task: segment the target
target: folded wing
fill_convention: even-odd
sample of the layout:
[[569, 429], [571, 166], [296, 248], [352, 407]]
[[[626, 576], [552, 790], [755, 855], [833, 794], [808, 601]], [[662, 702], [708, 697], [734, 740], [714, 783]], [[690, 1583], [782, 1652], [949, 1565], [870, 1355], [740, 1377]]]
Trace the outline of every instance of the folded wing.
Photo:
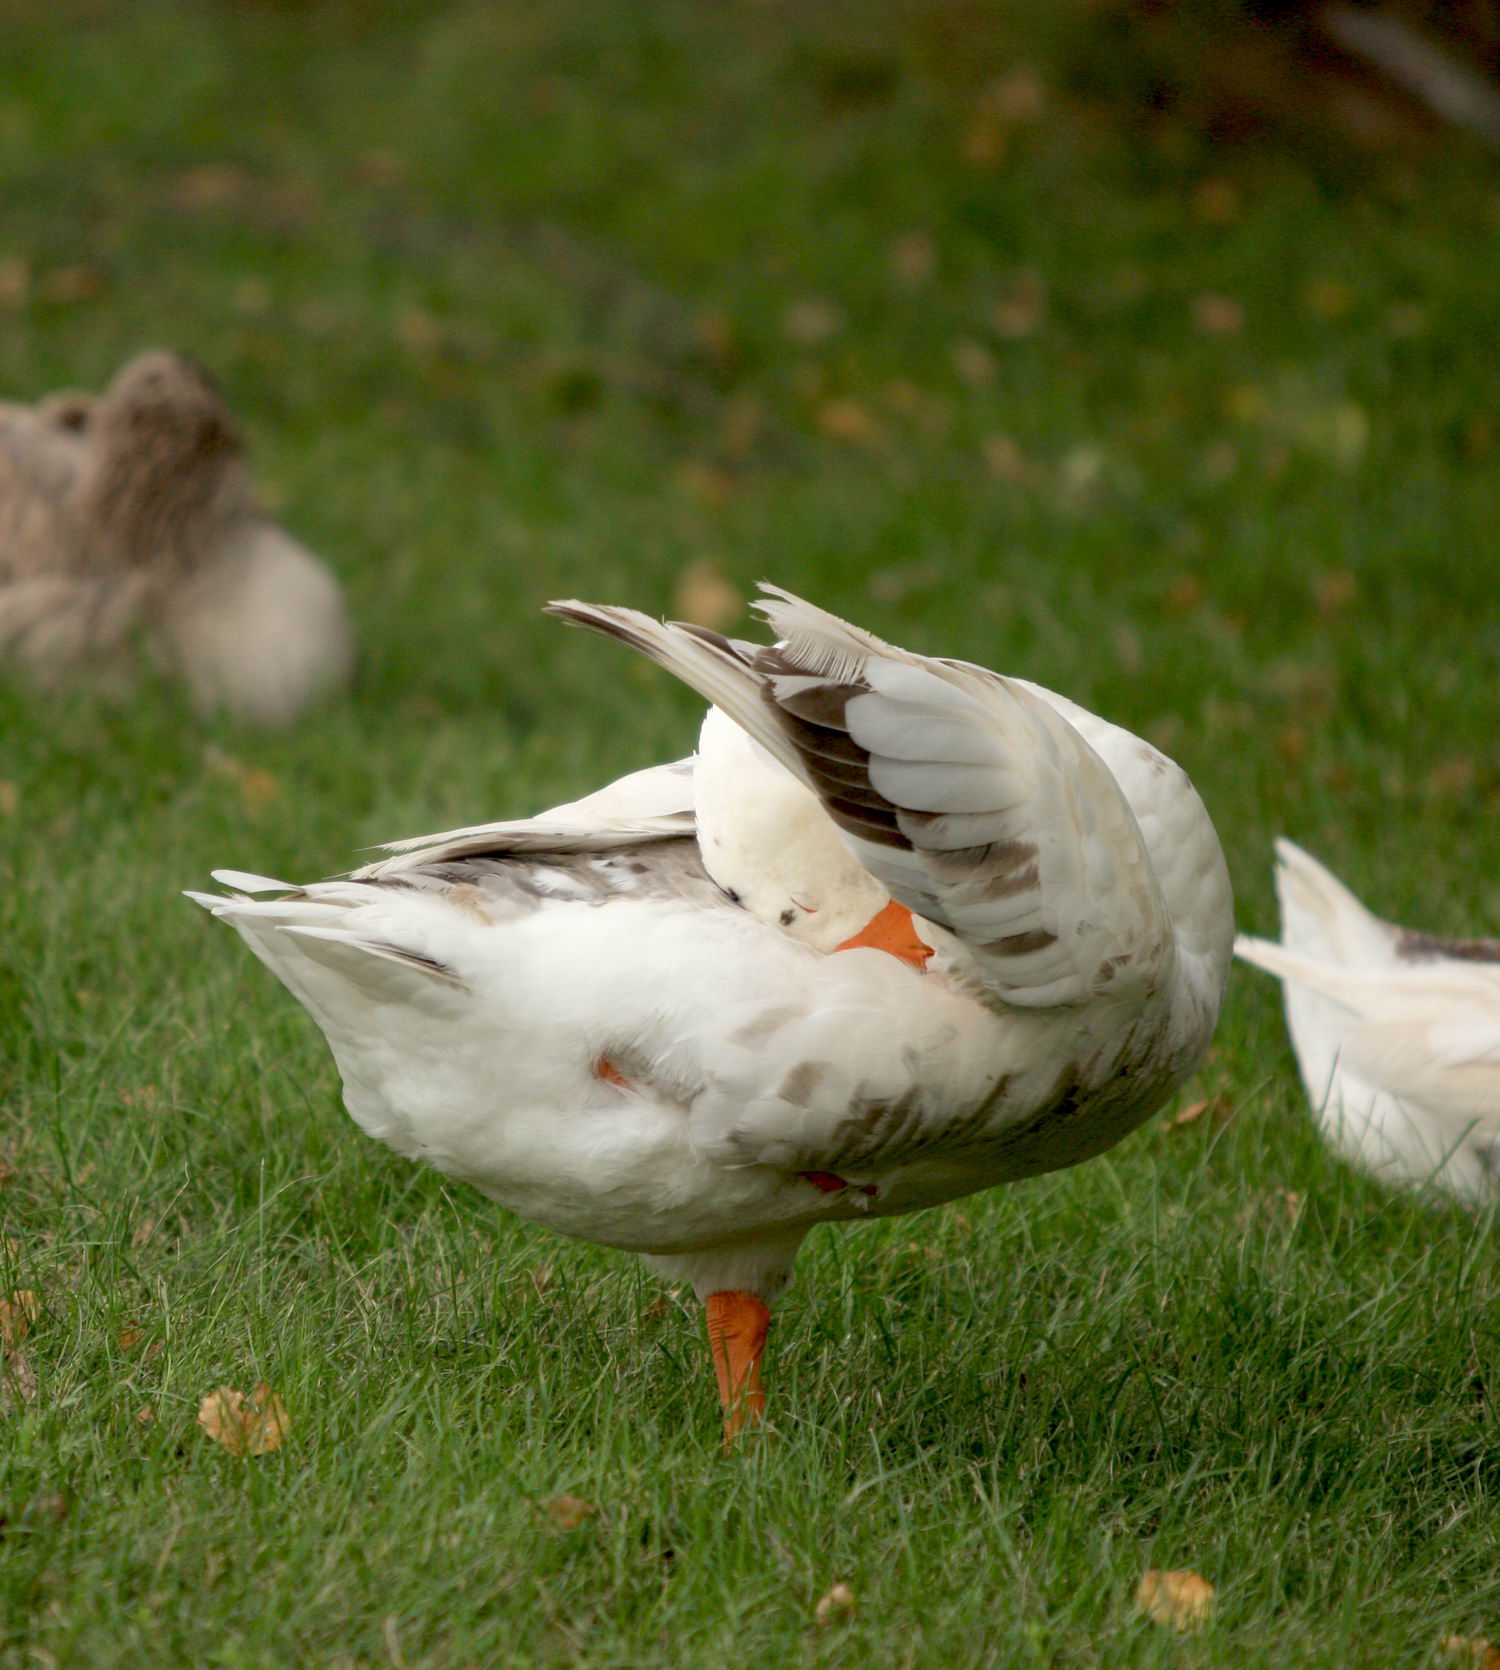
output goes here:
[[600, 852], [627, 845], [694, 835], [692, 760], [687, 758], [632, 773], [577, 801], [564, 804], [527, 819], [494, 822], [386, 844], [395, 855], [354, 872], [359, 879], [376, 879], [424, 865], [454, 861], [482, 854], [573, 853]]

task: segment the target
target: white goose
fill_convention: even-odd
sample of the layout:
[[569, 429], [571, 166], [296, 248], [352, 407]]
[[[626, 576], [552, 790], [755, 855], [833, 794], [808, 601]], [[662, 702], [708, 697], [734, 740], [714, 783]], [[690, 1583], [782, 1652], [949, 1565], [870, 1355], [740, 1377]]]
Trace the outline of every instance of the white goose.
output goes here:
[[907, 653], [775, 588], [758, 606], [780, 641], [762, 648], [614, 608], [559, 602], [550, 612], [626, 642], [711, 700], [696, 758], [640, 772], [542, 816], [401, 842], [397, 856], [267, 902], [245, 897], [287, 884], [217, 871], [234, 896], [191, 895], [233, 926], [319, 1022], [337, 1059], [350, 1113], [372, 1135], [559, 1232], [636, 1252], [705, 1301], [728, 1441], [763, 1405], [759, 1369], [770, 1313], [805, 1235], [817, 1223], [907, 1212], [1093, 1157], [1139, 1125], [1195, 1066], [1213, 1032], [1231, 953], [1231, 893], [1218, 839], [1186, 775], [1150, 745], [1029, 682]]
[[1336, 1152], [1381, 1180], [1398, 1185], [1434, 1184], [1474, 1206], [1500, 1199], [1500, 940], [1447, 940], [1399, 928], [1374, 916], [1327, 870], [1290, 841], [1277, 840], [1276, 882], [1282, 917], [1282, 943], [1242, 937], [1235, 944], [1239, 957], [1282, 978], [1288, 1026], [1312, 1107], [1325, 1137]]

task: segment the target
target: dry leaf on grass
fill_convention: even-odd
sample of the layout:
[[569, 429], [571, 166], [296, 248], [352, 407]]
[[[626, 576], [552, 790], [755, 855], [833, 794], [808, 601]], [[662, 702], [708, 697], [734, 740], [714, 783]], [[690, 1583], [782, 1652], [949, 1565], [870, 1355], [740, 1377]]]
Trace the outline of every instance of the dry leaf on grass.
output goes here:
[[825, 435], [833, 440], [856, 446], [872, 445], [879, 437], [878, 427], [866, 407], [854, 400], [847, 398], [834, 398], [827, 401], [820, 407], [817, 415], [819, 427]]
[[290, 1426], [289, 1416], [282, 1401], [265, 1382], [259, 1382], [249, 1400], [238, 1389], [223, 1387], [204, 1395], [200, 1405], [198, 1420], [205, 1433], [234, 1456], [253, 1456], [269, 1453], [281, 1447]]
[[595, 1505], [579, 1497], [564, 1493], [539, 1505], [561, 1531], [572, 1531], [599, 1510]]
[[1016, 277], [993, 308], [990, 317], [991, 326], [1001, 338], [1016, 340], [1030, 335], [1041, 325], [1046, 309], [1047, 295], [1046, 284], [1040, 274], [1026, 271]]
[[949, 357], [956, 373], [963, 382], [974, 388], [984, 388], [994, 384], [998, 374], [998, 364], [993, 354], [981, 343], [971, 338], [960, 338], [950, 346]]
[[17, 256], [8, 256], [0, 260], [0, 308], [12, 309], [24, 306], [31, 288], [31, 273], [29, 265], [24, 258]]
[[1192, 315], [1195, 326], [1203, 334], [1225, 336], [1238, 334], [1243, 329], [1244, 313], [1241, 304], [1231, 298], [1213, 294], [1205, 294], [1192, 299]]
[[822, 345], [840, 332], [845, 323], [843, 314], [834, 304], [821, 298], [809, 297], [792, 302], [788, 307], [783, 318], [783, 327], [788, 338], [802, 347], [814, 347]]
[[681, 461], [672, 472], [677, 485], [701, 504], [711, 509], [722, 508], [733, 496], [737, 487], [736, 477], [723, 467], [702, 459], [689, 457]]
[[1500, 1670], [1500, 1649], [1492, 1645], [1488, 1638], [1449, 1635], [1440, 1642], [1440, 1651], [1449, 1656], [1462, 1659], [1481, 1670]]
[[817, 1602], [814, 1609], [814, 1619], [817, 1624], [824, 1626], [850, 1619], [857, 1608], [857, 1599], [851, 1588], [843, 1582], [835, 1582]]
[[745, 605], [739, 590], [727, 579], [716, 562], [706, 558], [688, 564], [679, 572], [674, 588], [672, 605], [675, 618], [720, 632], [738, 621], [744, 613]]
[[1315, 607], [1319, 615], [1326, 617], [1333, 615], [1347, 607], [1355, 598], [1358, 588], [1357, 577], [1347, 569], [1320, 573], [1312, 582], [1312, 593]]
[[70, 303], [96, 300], [104, 295], [109, 287], [107, 275], [99, 268], [85, 264], [75, 264], [52, 269], [41, 281], [41, 292], [45, 299], [55, 302]]
[[1201, 180], [1194, 188], [1191, 195], [1193, 209], [1198, 218], [1210, 224], [1225, 225], [1237, 218], [1241, 204], [1240, 193], [1232, 183], [1217, 177]]
[[20, 1344], [26, 1337], [39, 1314], [40, 1308], [36, 1293], [31, 1290], [17, 1290], [12, 1292], [8, 1298], [0, 1299], [0, 1344], [9, 1349]]
[[245, 809], [253, 814], [263, 811], [280, 798], [280, 786], [276, 777], [265, 768], [249, 767], [237, 758], [211, 745], [205, 749], [205, 767], [208, 774], [236, 784]]
[[1199, 1099], [1185, 1106], [1164, 1122], [1163, 1129], [1170, 1130], [1195, 1124], [1207, 1117], [1220, 1122], [1226, 1121], [1232, 1115], [1233, 1105], [1227, 1097], [1215, 1096], [1210, 1098]]
[[936, 266], [937, 252], [932, 238], [924, 232], [914, 231], [900, 235], [889, 247], [887, 258], [893, 275], [907, 288], [916, 288], [927, 282], [932, 276]]
[[0, 1416], [17, 1407], [35, 1405], [38, 1400], [38, 1380], [26, 1357], [20, 1351], [13, 1351], [0, 1360]]
[[1192, 1570], [1148, 1570], [1141, 1578], [1136, 1595], [1136, 1609], [1153, 1620], [1183, 1632], [1199, 1629], [1209, 1616], [1215, 1596], [1214, 1586]]
[[154, 1423], [156, 1417], [153, 1407], [149, 1405], [143, 1405], [136, 1413], [134, 1418], [137, 1424], [144, 1426]]

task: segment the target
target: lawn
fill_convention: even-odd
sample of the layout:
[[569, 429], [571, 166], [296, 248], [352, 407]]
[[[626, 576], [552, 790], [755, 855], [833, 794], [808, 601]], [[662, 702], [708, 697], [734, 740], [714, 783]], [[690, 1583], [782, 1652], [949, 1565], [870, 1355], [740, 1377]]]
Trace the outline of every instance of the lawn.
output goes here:
[[[1270, 838], [1292, 834], [1386, 914], [1441, 932], [1496, 927], [1496, 733], [1500, 189], [1491, 159], [1461, 146], [1214, 149], [1186, 125], [1138, 118], [1073, 89], [1089, 23], [1052, 6], [698, 4], [64, 4], [11, 6], [0, 116], [0, 397], [99, 384], [128, 353], [162, 343], [199, 354], [227, 388], [278, 513], [345, 578], [363, 641], [356, 688], [283, 736], [198, 723], [167, 688], [120, 707], [0, 688], [0, 1293], [34, 1292], [39, 1306], [0, 1396], [0, 1666], [911, 1666], [1400, 1666], [1433, 1663], [1442, 1636], [1500, 1634], [1497, 1226], [1382, 1192], [1324, 1154], [1308, 1122], [1271, 982], [1237, 971], [1213, 1055], [1174, 1106], [1213, 1105], [1189, 1124], [1161, 1115], [1103, 1160], [921, 1216], [814, 1236], [778, 1317], [768, 1365], [774, 1436], [725, 1460], [698, 1308], [620, 1256], [557, 1240], [371, 1145], [347, 1119], [321, 1037], [236, 940], [178, 897], [221, 864], [310, 879], [379, 841], [538, 808], [692, 744], [696, 703], [652, 670], [537, 614], [558, 594], [669, 610], [688, 566], [709, 560], [741, 591], [769, 576], [904, 644], [1034, 677], [1156, 740], [1191, 771], [1223, 833], [1246, 929], [1271, 930]], [[238, 1459], [199, 1430], [203, 1394], [267, 1381], [292, 1419], [276, 1453]], [[1146, 1568], [1194, 1568], [1219, 1591], [1209, 1626], [1184, 1637], [1135, 1615], [1135, 1582]], [[545, 1505], [566, 1492], [597, 1510], [566, 1530]], [[819, 1624], [815, 1604], [838, 1581], [858, 1606]]]

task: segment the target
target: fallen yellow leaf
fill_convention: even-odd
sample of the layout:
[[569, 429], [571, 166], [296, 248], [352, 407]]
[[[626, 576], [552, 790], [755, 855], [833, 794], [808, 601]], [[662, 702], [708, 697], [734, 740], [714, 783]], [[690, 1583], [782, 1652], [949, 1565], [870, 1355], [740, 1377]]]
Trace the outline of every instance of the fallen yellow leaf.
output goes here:
[[673, 596], [673, 612], [676, 618], [717, 631], [724, 630], [742, 617], [745, 606], [740, 592], [725, 576], [715, 560], [704, 558], [689, 564], [677, 576]]
[[559, 1531], [573, 1531], [598, 1510], [595, 1505], [579, 1497], [565, 1493], [538, 1505], [553, 1519]]
[[25, 305], [31, 285], [30, 267], [24, 258], [17, 256], [6, 256], [0, 263], [0, 308], [13, 309]]
[[1199, 332], [1212, 335], [1236, 335], [1242, 330], [1244, 322], [1243, 308], [1237, 301], [1220, 295], [1206, 294], [1194, 298], [1192, 305], [1193, 320]]
[[25, 1356], [19, 1351], [13, 1351], [0, 1360], [0, 1414], [17, 1405], [34, 1405], [38, 1400], [38, 1380]]
[[1009, 339], [1019, 339], [1031, 335], [1041, 323], [1046, 307], [1047, 293], [1045, 281], [1039, 273], [1025, 272], [1015, 278], [991, 313], [991, 325], [999, 336]]
[[1192, 573], [1184, 572], [1178, 574], [1173, 580], [1163, 599], [1164, 606], [1171, 614], [1184, 615], [1196, 609], [1203, 603], [1205, 594], [1201, 579]]
[[868, 410], [858, 402], [847, 398], [834, 398], [825, 402], [818, 411], [818, 422], [825, 435], [835, 440], [855, 445], [866, 445], [877, 439], [877, 427]]
[[998, 479], [1017, 484], [1033, 480], [1037, 473], [1035, 467], [1029, 462], [1016, 442], [1011, 437], [996, 434], [986, 437], [981, 443], [981, 449], [988, 471]]
[[135, 1421], [140, 1425], [144, 1426], [152, 1424], [155, 1420], [154, 1409], [149, 1405], [144, 1405], [136, 1412]]
[[248, 767], [237, 758], [211, 745], [204, 751], [205, 767], [209, 774], [235, 783], [247, 810], [254, 813], [264, 810], [279, 798], [280, 786], [275, 776], [263, 768]]
[[1326, 617], [1340, 611], [1353, 601], [1358, 589], [1357, 577], [1347, 569], [1321, 573], [1313, 582], [1313, 597], [1318, 613]]
[[783, 327], [789, 339], [803, 347], [816, 347], [831, 339], [843, 328], [844, 320], [840, 310], [832, 303], [821, 298], [810, 297], [795, 301], [789, 305], [783, 319]]
[[721, 367], [733, 366], [740, 358], [736, 345], [733, 323], [727, 314], [717, 309], [711, 309], [699, 316], [695, 323], [694, 333], [698, 343], [708, 357]]
[[928, 234], [913, 230], [898, 237], [889, 248], [888, 259], [893, 274], [907, 288], [916, 288], [929, 281], [935, 269], [937, 257], [934, 242]]
[[76, 264], [57, 268], [46, 274], [41, 285], [42, 294], [47, 300], [64, 303], [92, 301], [104, 295], [108, 287], [107, 277], [100, 268], [84, 264]]
[[994, 110], [982, 108], [971, 113], [960, 140], [960, 151], [965, 160], [977, 167], [986, 168], [996, 166], [1004, 156], [1006, 140], [1004, 123]]
[[9, 1349], [22, 1343], [39, 1314], [40, 1308], [36, 1293], [31, 1290], [15, 1290], [8, 1299], [0, 1299], [0, 1344]]
[[246, 771], [240, 780], [240, 793], [247, 810], [255, 812], [266, 809], [280, 798], [280, 788], [277, 778], [270, 772], [262, 768], [253, 768]]
[[1136, 1609], [1154, 1621], [1184, 1632], [1197, 1630], [1209, 1616], [1215, 1596], [1214, 1586], [1192, 1570], [1147, 1570], [1140, 1579], [1136, 1594]]
[[1486, 1637], [1469, 1637], [1457, 1635], [1449, 1635], [1440, 1642], [1440, 1650], [1447, 1655], [1466, 1659], [1480, 1670], [1500, 1670], [1500, 1651]]
[[1240, 194], [1234, 185], [1222, 179], [1211, 178], [1200, 181], [1192, 191], [1192, 206], [1198, 218], [1210, 224], [1227, 224], [1237, 217], [1240, 207]]
[[282, 1401], [265, 1382], [259, 1382], [249, 1400], [238, 1389], [223, 1387], [204, 1395], [200, 1405], [198, 1420], [206, 1435], [236, 1456], [253, 1456], [273, 1452], [281, 1446], [290, 1426], [290, 1418]]
[[736, 478], [727, 470], [713, 463], [697, 458], [685, 458], [674, 468], [673, 477], [677, 485], [692, 497], [711, 509], [721, 507], [728, 502], [736, 490]]
[[1217, 1120], [1226, 1120], [1232, 1112], [1232, 1105], [1227, 1098], [1219, 1096], [1194, 1101], [1181, 1109], [1164, 1125], [1164, 1129], [1172, 1129], [1196, 1124], [1207, 1115]]
[[999, 369], [993, 354], [981, 343], [971, 338], [960, 338], [951, 345], [949, 355], [955, 371], [961, 380], [973, 388], [987, 387], [995, 382]]
[[393, 324], [393, 334], [398, 343], [409, 352], [418, 355], [435, 352], [443, 346], [446, 334], [443, 322], [423, 310], [413, 309], [398, 316]]
[[853, 1615], [857, 1607], [857, 1599], [851, 1588], [845, 1582], [835, 1582], [817, 1602], [814, 1609], [814, 1619], [819, 1625], [826, 1626], [832, 1623], [846, 1621]]

